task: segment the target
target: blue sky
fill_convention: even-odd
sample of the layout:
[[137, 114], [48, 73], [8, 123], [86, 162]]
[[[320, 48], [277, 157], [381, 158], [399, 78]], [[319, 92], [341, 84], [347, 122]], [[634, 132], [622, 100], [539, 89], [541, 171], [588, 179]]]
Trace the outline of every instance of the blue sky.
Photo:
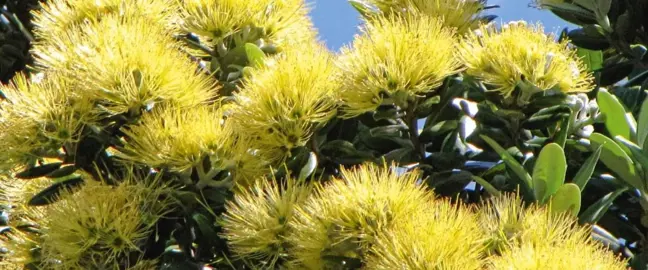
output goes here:
[[[357, 28], [359, 21], [359, 14], [348, 4], [347, 0], [306, 0], [314, 6], [311, 15], [315, 25], [319, 31], [321, 39], [325, 42], [330, 49], [336, 50], [353, 39], [353, 35], [357, 32]], [[545, 31], [558, 32], [566, 25], [573, 29], [573, 25], [569, 25], [546, 10], [539, 10], [529, 7], [530, 0], [489, 0], [488, 5], [500, 5], [501, 8], [490, 10], [489, 14], [499, 15], [497, 22], [506, 22], [516, 20], [524, 20], [530, 22], [542, 22], [545, 27]]]

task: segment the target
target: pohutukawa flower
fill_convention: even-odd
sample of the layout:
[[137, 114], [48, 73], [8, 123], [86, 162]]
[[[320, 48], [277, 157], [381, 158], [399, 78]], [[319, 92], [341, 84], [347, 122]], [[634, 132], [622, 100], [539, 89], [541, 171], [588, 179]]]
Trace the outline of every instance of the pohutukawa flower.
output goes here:
[[144, 164], [159, 169], [165, 169], [176, 172], [183, 172], [197, 166], [201, 166], [205, 157], [210, 157], [211, 167], [227, 167], [228, 157], [224, 156], [228, 151], [228, 141], [232, 131], [225, 128], [222, 122], [223, 118], [222, 112], [213, 106], [201, 106], [187, 109], [179, 109], [172, 107], [159, 107], [144, 115], [138, 124], [130, 126], [122, 131], [127, 135], [123, 151], [117, 155], [129, 161]]
[[5, 269], [23, 269], [25, 264], [34, 262], [38, 259], [32, 255], [32, 250], [38, 247], [39, 243], [40, 234], [37, 232], [41, 224], [46, 217], [44, 207], [31, 207], [27, 204], [33, 196], [53, 183], [51, 179], [41, 178], [27, 180], [8, 177], [0, 176], [0, 203], [3, 207], [2, 211], [4, 215], [8, 215], [8, 228], [0, 236], [0, 248], [4, 248], [7, 252], [0, 255], [0, 268]]
[[564, 269], [627, 269], [625, 261], [615, 255], [591, 238], [591, 227], [579, 226], [574, 218], [568, 215], [551, 213], [546, 207], [534, 205], [524, 207], [519, 197], [507, 195], [497, 199], [484, 209], [482, 220], [486, 233], [491, 235], [491, 250], [495, 254], [489, 257], [487, 269], [517, 269], [524, 270], [547, 269], [553, 270]]
[[385, 166], [366, 164], [353, 169], [342, 169], [342, 179], [335, 179], [321, 187], [317, 187], [317, 192], [310, 196], [296, 212], [294, 222], [291, 223], [291, 233], [287, 239], [292, 248], [290, 252], [301, 269], [338, 269], [342, 267], [325, 258], [329, 257], [345, 257], [362, 261], [373, 253], [372, 246], [376, 244], [381, 235], [391, 230], [399, 220], [406, 220], [417, 214], [428, 203], [433, 199], [433, 194], [415, 183], [420, 176], [416, 172], [400, 174]]
[[208, 75], [198, 72], [195, 66], [177, 49], [179, 45], [164, 33], [164, 29], [140, 17], [122, 17], [115, 15], [106, 15], [98, 22], [90, 22], [69, 32], [65, 35], [51, 38], [46, 45], [37, 46], [35, 50], [38, 65], [47, 69], [62, 72], [68, 77], [75, 80], [75, 89], [82, 98], [95, 102], [98, 106], [97, 112], [111, 115], [129, 113], [137, 115], [142, 111], [154, 105], [171, 104], [179, 108], [194, 107], [210, 101], [216, 93], [213, 81]]
[[[0, 154], [0, 170], [9, 170], [32, 163], [38, 158], [58, 156], [62, 147], [68, 147], [78, 140], [79, 133], [85, 124], [93, 120], [89, 115], [92, 104], [75, 96], [70, 90], [71, 86], [67, 79], [60, 74], [50, 73], [40, 82], [29, 81], [24, 75], [17, 75], [10, 85], [0, 86], [0, 90], [4, 95], [6, 100], [0, 100], [0, 148], [4, 149]], [[74, 151], [72, 148], [65, 151]]]
[[274, 179], [261, 178], [251, 188], [241, 189], [227, 205], [227, 211], [224, 215], [222, 224], [224, 231], [223, 236], [227, 239], [232, 250], [240, 257], [252, 262], [258, 267], [273, 269], [279, 260], [287, 257], [287, 246], [285, 238], [289, 231], [288, 223], [293, 219], [295, 208], [304, 201], [311, 191], [310, 185], [299, 183], [290, 177], [286, 183], [280, 184]]
[[472, 210], [462, 205], [454, 205], [448, 200], [437, 200], [433, 202], [419, 205], [424, 210], [406, 218], [395, 221], [394, 226], [385, 232], [377, 236], [375, 244], [371, 246], [371, 254], [366, 263], [366, 269], [483, 269], [483, 236], [477, 232], [479, 228], [478, 222]]
[[267, 43], [279, 44], [292, 43], [298, 41], [314, 41], [315, 34], [312, 24], [307, 16], [309, 10], [303, 0], [269, 0], [249, 1], [227, 0], [185, 0], [182, 6], [183, 25], [186, 31], [191, 32], [218, 43], [224, 38], [237, 33], [244, 42], [254, 42], [260, 38]]
[[171, 29], [178, 19], [178, 15], [176, 11], [178, 6], [176, 1], [172, 0], [63, 0], [58, 1], [49, 1], [43, 4], [41, 9], [34, 11], [34, 23], [36, 27], [35, 32], [37, 37], [45, 42], [50, 38], [56, 37], [64, 34], [69, 31], [73, 31], [75, 26], [79, 26], [88, 21], [95, 21], [99, 20], [104, 16], [111, 14], [121, 15], [125, 17], [136, 16], [141, 16], [150, 20], [151, 23], [156, 23]]
[[[521, 259], [518, 255], [526, 254], [531, 261], [539, 259], [540, 254], [550, 254], [544, 252], [557, 252], [562, 249], [581, 248], [590, 250], [585, 253], [593, 254], [602, 254], [590, 239], [590, 228], [585, 226], [579, 226], [574, 218], [570, 215], [553, 213], [546, 207], [534, 204], [526, 206], [518, 196], [508, 194], [495, 198], [483, 207], [480, 213], [480, 223], [485, 234], [490, 238], [487, 242], [487, 252], [496, 256], [501, 256], [505, 257], [517, 254], [509, 258], [497, 259], [506, 261], [519, 260], [513, 264], [502, 264], [509, 265], [514, 269], [546, 269], [542, 268], [522, 268], [512, 267], [512, 265], [525, 265], [525, 259]], [[568, 267], [568, 266], [548, 269], [607, 269], [594, 267], [576, 268]], [[527, 248], [537, 249], [539, 253], [535, 254]], [[497, 269], [511, 269], [508, 265], [506, 267]]]
[[49, 206], [47, 210], [47, 223], [43, 232], [41, 256], [43, 269], [119, 269], [119, 265], [129, 265], [129, 257], [141, 255], [141, 247], [151, 235], [158, 220], [170, 210], [172, 202], [169, 198], [170, 189], [162, 185], [157, 177], [146, 178], [131, 174], [124, 181], [116, 187], [89, 180], [80, 190], [73, 194], [68, 192], [61, 195], [61, 200]]
[[551, 270], [574, 269], [613, 270], [622, 270], [629, 269], [626, 262], [613, 254], [608, 249], [593, 241], [588, 234], [580, 234], [572, 237], [579, 240], [570, 240], [563, 244], [555, 246], [549, 245], [534, 245], [528, 244], [506, 251], [500, 256], [492, 257], [486, 269], [495, 270], [513, 269], [520, 270], [531, 270], [544, 269]]
[[233, 126], [243, 134], [259, 138], [252, 142], [255, 149], [276, 160], [281, 160], [289, 155], [291, 149], [305, 145], [316, 128], [325, 123], [336, 114], [336, 100], [339, 87], [334, 77], [335, 68], [331, 60], [330, 54], [321, 47], [306, 47], [300, 51], [292, 50], [267, 60], [267, 64], [252, 72], [251, 76], [244, 81], [242, 88], [235, 96], [237, 105], [231, 107], [232, 112], [231, 119]]
[[388, 16], [400, 16], [404, 14], [413, 14], [417, 16], [428, 16], [443, 19], [443, 25], [447, 27], [454, 28], [458, 33], [463, 34], [477, 27], [479, 23], [478, 17], [484, 6], [483, 1], [473, 0], [367, 0], [367, 2], [374, 5], [384, 14]]
[[[339, 75], [343, 85], [341, 95], [345, 116], [356, 116], [365, 112], [372, 111], [385, 102], [395, 103], [404, 107], [408, 99], [434, 91], [443, 81], [447, 77], [458, 72], [461, 65], [455, 55], [457, 41], [452, 30], [443, 27], [439, 20], [429, 17], [423, 17], [412, 20], [411, 16], [406, 18], [394, 17], [381, 17], [369, 22], [363, 31], [363, 35], [357, 36], [351, 47], [343, 48], [339, 61], [341, 71]], [[405, 96], [407, 100], [400, 100], [399, 96]]]
[[[467, 68], [466, 73], [479, 79], [506, 98], [515, 100], [509, 100], [509, 103], [517, 102], [518, 105], [526, 104], [532, 94], [550, 89], [567, 93], [591, 91], [593, 84], [593, 77], [585, 68], [584, 64], [568, 46], [566, 41], [557, 43], [552, 35], [545, 34], [541, 25], [527, 25], [523, 22], [515, 22], [505, 25], [499, 32], [488, 26], [482, 26], [477, 33], [471, 33], [461, 45], [460, 54]], [[511, 98], [516, 92], [516, 88], [520, 90], [519, 96]]]

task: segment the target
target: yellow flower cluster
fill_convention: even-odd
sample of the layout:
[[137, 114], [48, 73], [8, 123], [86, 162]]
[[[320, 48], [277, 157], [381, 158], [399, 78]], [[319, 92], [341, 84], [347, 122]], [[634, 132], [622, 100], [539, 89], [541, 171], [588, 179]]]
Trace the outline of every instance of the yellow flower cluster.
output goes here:
[[[458, 72], [461, 64], [455, 56], [456, 39], [453, 30], [444, 27], [438, 19], [430, 17], [423, 17], [417, 18], [410, 16], [406, 18], [396, 17], [381, 17], [369, 22], [362, 35], [356, 38], [351, 47], [344, 48], [338, 62], [341, 70], [340, 74], [342, 86], [341, 96], [342, 102], [345, 106], [343, 110], [347, 116], [356, 116], [366, 112], [372, 111], [384, 103], [393, 103], [406, 107], [408, 102], [416, 96], [424, 95], [440, 86], [445, 78]], [[399, 100], [400, 93], [404, 93], [404, 100]]]
[[484, 26], [467, 37], [460, 47], [460, 55], [466, 67], [466, 74], [473, 76], [481, 80], [506, 98], [511, 97], [517, 88], [522, 92], [517, 98], [518, 104], [525, 104], [531, 94], [551, 89], [567, 93], [590, 91], [593, 87], [593, 77], [585, 68], [583, 63], [568, 46], [566, 41], [559, 43], [555, 41], [553, 36], [545, 34], [541, 25], [528, 25], [523, 22], [512, 22], [502, 27], [501, 31], [496, 31], [492, 26]]
[[438, 18], [443, 20], [443, 25], [450, 28], [454, 28], [458, 33], [463, 34], [478, 26], [479, 21], [478, 16], [484, 7], [484, 2], [475, 0], [368, 0], [367, 2], [377, 7], [384, 15], [391, 16], [399, 16], [407, 13]]
[[173, 0], [95, 0], [91, 1], [85, 0], [62, 0], [58, 1], [52, 1], [38, 10], [34, 11], [34, 21], [36, 36], [41, 41], [46, 42], [51, 39], [70, 32], [74, 28], [89, 22], [96, 22], [109, 15], [120, 14], [125, 17], [131, 17], [136, 16], [146, 18], [150, 23], [157, 24], [171, 30], [178, 19], [175, 10], [178, 8], [177, 1]]
[[626, 269], [626, 262], [618, 259], [611, 252], [591, 238], [589, 228], [579, 226], [576, 220], [566, 214], [557, 214], [541, 206], [533, 205], [525, 207], [518, 196], [506, 195], [493, 200], [480, 211], [480, 223], [484, 232], [491, 237], [487, 238], [488, 253], [496, 255], [489, 257], [487, 269], [517, 269], [524, 270], [547, 269]]
[[[347, 265], [362, 266], [367, 269], [617, 269], [624, 269], [625, 263], [589, 238], [589, 228], [579, 226], [569, 215], [558, 215], [541, 206], [524, 207], [519, 197], [504, 195], [478, 209], [437, 198], [418, 183], [420, 177], [417, 172], [399, 173], [387, 166], [365, 164], [353, 169], [342, 169], [341, 178], [317, 185], [313, 190], [292, 180], [280, 187], [265, 179], [251, 191], [239, 192], [229, 206], [223, 222], [224, 236], [229, 239], [233, 250], [242, 258], [259, 263], [258, 267], [275, 266], [280, 259], [288, 269], [340, 269]], [[556, 256], [557, 260], [547, 260]]]
[[267, 43], [285, 47], [314, 41], [316, 35], [311, 22], [307, 16], [309, 10], [303, 0], [266, 0], [250, 1], [228, 0], [185, 0], [181, 7], [182, 25], [185, 31], [204, 37], [216, 44], [225, 38], [237, 34], [238, 41], [255, 43], [260, 39]]
[[42, 260], [41, 264], [44, 269], [117, 269], [124, 264], [124, 259], [131, 257], [135, 254], [141, 253], [140, 246], [150, 237], [158, 220], [167, 213], [173, 210], [173, 202], [169, 196], [172, 189], [164, 186], [157, 177], [143, 177], [131, 172], [123, 182], [115, 187], [95, 182], [87, 182], [78, 192], [65, 192], [60, 195], [61, 200], [48, 206], [46, 212], [47, 218], [45, 222], [42, 236], [41, 251]]
[[297, 147], [305, 145], [317, 127], [327, 122], [336, 114], [336, 105], [338, 85], [335, 79], [335, 71], [330, 54], [318, 46], [307, 46], [299, 50], [289, 51], [267, 60], [265, 65], [251, 72], [250, 76], [244, 81], [241, 90], [235, 95], [236, 105], [231, 107], [231, 122], [240, 133], [252, 135], [258, 139], [251, 142], [253, 148], [272, 160], [280, 161], [289, 156], [291, 150]]

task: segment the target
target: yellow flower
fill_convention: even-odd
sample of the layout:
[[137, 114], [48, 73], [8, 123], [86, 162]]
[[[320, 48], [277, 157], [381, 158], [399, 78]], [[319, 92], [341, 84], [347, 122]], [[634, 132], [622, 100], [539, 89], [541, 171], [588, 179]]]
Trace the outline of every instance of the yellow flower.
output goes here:
[[253, 71], [250, 77], [244, 81], [242, 88], [235, 96], [237, 105], [231, 107], [232, 113], [231, 120], [236, 131], [259, 139], [252, 141], [256, 149], [271, 156], [276, 160], [281, 160], [288, 155], [290, 150], [299, 146], [304, 146], [316, 128], [329, 120], [336, 112], [335, 104], [338, 85], [334, 79], [334, 67], [332, 63], [330, 54], [320, 47], [303, 47], [301, 51], [297, 50], [287, 52], [274, 58], [268, 59], [268, 64]]
[[372, 255], [367, 260], [366, 269], [466, 269], [482, 269], [483, 264], [482, 247], [483, 236], [478, 233], [479, 227], [477, 219], [471, 210], [463, 205], [454, 205], [448, 200], [444, 199], [421, 205], [422, 210], [407, 218], [395, 221], [394, 226], [385, 232], [377, 236], [376, 242], [371, 248]]
[[222, 120], [222, 113], [216, 108], [212, 106], [201, 106], [196, 108], [182, 109], [171, 107], [157, 108], [143, 116], [138, 124], [130, 126], [122, 131], [127, 135], [124, 150], [117, 155], [129, 161], [144, 164], [159, 169], [166, 169], [176, 172], [184, 172], [202, 164], [203, 160], [208, 156], [211, 161], [211, 166], [223, 169], [225, 164], [219, 164], [227, 161], [223, 154], [227, 149], [228, 141], [231, 132], [223, 127]]
[[223, 236], [227, 239], [232, 250], [237, 256], [254, 262], [257, 267], [263, 267], [272, 270], [280, 259], [286, 259], [287, 254], [285, 237], [288, 233], [288, 224], [293, 218], [294, 210], [297, 204], [303, 202], [310, 193], [311, 189], [309, 185], [299, 184], [294, 179], [289, 178], [286, 183], [278, 184], [276, 179], [261, 178], [250, 189], [241, 189], [226, 206], [227, 211], [224, 215], [222, 226], [224, 231]]
[[138, 17], [122, 17], [115, 15], [105, 15], [100, 22], [90, 22], [59, 37], [54, 37], [46, 44], [42, 44], [35, 49], [35, 53], [38, 65], [47, 69], [61, 72], [75, 82], [75, 89], [82, 98], [93, 101], [97, 104], [97, 112], [112, 115], [127, 113], [137, 116], [141, 110], [156, 105], [170, 104], [182, 108], [198, 106], [211, 100], [216, 92], [214, 83], [208, 75], [198, 72], [194, 63], [190, 62], [187, 57], [177, 50], [179, 45], [164, 33], [164, 28], [151, 24], [148, 20]]
[[443, 25], [447, 27], [455, 28], [458, 33], [463, 34], [477, 27], [479, 23], [478, 16], [484, 7], [482, 1], [470, 0], [367, 0], [367, 2], [376, 6], [383, 14], [399, 16], [403, 14], [413, 14], [417, 16], [426, 16], [439, 18], [443, 19]]
[[177, 20], [177, 2], [174, 0], [59, 0], [55, 1], [49, 1], [43, 4], [41, 9], [34, 10], [34, 23], [36, 27], [35, 32], [37, 37], [46, 41], [51, 38], [63, 35], [69, 31], [73, 31], [75, 26], [79, 26], [88, 21], [96, 21], [109, 14], [118, 14], [125, 17], [136, 16], [141, 16], [149, 19], [151, 23], [156, 23], [166, 27], [172, 30], [172, 23]]
[[350, 117], [374, 110], [385, 102], [394, 102], [398, 105], [404, 106], [408, 99], [434, 91], [446, 77], [459, 72], [460, 63], [454, 54], [456, 42], [453, 31], [443, 27], [438, 20], [428, 17], [422, 17], [416, 20], [390, 17], [380, 17], [368, 23], [361, 36], [357, 36], [351, 47], [343, 48], [339, 61], [341, 71], [339, 75], [343, 85], [341, 95], [345, 116]]
[[351, 170], [341, 169], [342, 179], [335, 179], [316, 190], [295, 213], [295, 218], [291, 224], [291, 233], [288, 237], [288, 243], [292, 246], [290, 253], [295, 257], [295, 264], [299, 264], [301, 269], [339, 269], [342, 265], [336, 265], [326, 257], [346, 257], [350, 259], [363, 261], [372, 254], [372, 246], [380, 239], [380, 235], [390, 231], [397, 220], [406, 220], [417, 214], [428, 203], [433, 199], [433, 194], [415, 183], [419, 178], [418, 172], [399, 174], [386, 166], [367, 164]]
[[49, 73], [41, 82], [30, 81], [23, 75], [16, 76], [11, 84], [0, 87], [0, 91], [7, 99], [0, 101], [0, 148], [4, 149], [0, 154], [0, 171], [13, 169], [22, 165], [30, 164], [38, 158], [56, 156], [62, 147], [67, 147], [78, 140], [78, 135], [85, 124], [91, 120], [89, 113], [91, 109], [91, 104], [85, 100], [77, 98], [70, 90], [71, 86], [65, 78], [59, 74]]
[[589, 227], [578, 226], [572, 216], [565, 214], [558, 214], [551, 212], [547, 207], [534, 204], [526, 206], [519, 196], [508, 194], [495, 198], [482, 208], [479, 214], [483, 230], [489, 238], [488, 243], [489, 253], [502, 254], [509, 250], [521, 247], [525, 245], [540, 246], [540, 245], [559, 246], [574, 239], [587, 238], [590, 232]]
[[499, 32], [488, 26], [483, 26], [477, 31], [469, 35], [461, 45], [460, 54], [467, 68], [466, 73], [479, 79], [506, 98], [513, 96], [517, 87], [522, 93], [516, 98], [518, 104], [527, 104], [530, 96], [535, 93], [551, 89], [567, 93], [590, 91], [593, 87], [593, 77], [585, 68], [584, 64], [568, 46], [566, 41], [557, 44], [552, 35], [546, 35], [541, 25], [528, 26], [523, 22], [515, 22], [505, 25]]
[[211, 40], [216, 43], [229, 36], [235, 34], [244, 42], [254, 42], [258, 39], [263, 39], [266, 43], [283, 45], [297, 41], [313, 41], [315, 34], [312, 24], [307, 16], [309, 10], [303, 0], [269, 0], [249, 1], [227, 0], [185, 0], [182, 7], [183, 27], [188, 31]]
[[39, 235], [37, 232], [41, 224], [46, 217], [44, 207], [36, 207], [28, 205], [29, 200], [35, 195], [53, 183], [51, 179], [41, 178], [27, 180], [8, 177], [0, 176], [0, 204], [3, 208], [3, 214], [8, 216], [8, 225], [9, 229], [4, 231], [0, 235], [0, 248], [6, 248], [8, 253], [3, 253], [0, 257], [0, 268], [5, 269], [23, 269], [24, 265], [36, 261], [31, 251], [39, 245]]
[[575, 269], [602, 270], [623, 270], [628, 268], [625, 261], [612, 254], [609, 250], [597, 243], [593, 242], [588, 234], [573, 235], [571, 239], [560, 245], [534, 245], [528, 244], [506, 251], [502, 256], [492, 257], [488, 269], [495, 270], [515, 269], [518, 270], [552, 270]]
[[87, 180], [85, 185], [75, 193], [65, 193], [60, 196], [61, 200], [49, 206], [47, 210], [47, 223], [43, 232], [41, 253], [42, 263], [41, 267], [48, 269], [119, 269], [120, 264], [127, 263], [129, 257], [142, 252], [141, 247], [151, 235], [158, 220], [170, 210], [169, 188], [161, 185], [158, 177], [146, 178], [135, 175], [131, 172], [123, 182], [117, 186], [109, 186], [93, 180]]

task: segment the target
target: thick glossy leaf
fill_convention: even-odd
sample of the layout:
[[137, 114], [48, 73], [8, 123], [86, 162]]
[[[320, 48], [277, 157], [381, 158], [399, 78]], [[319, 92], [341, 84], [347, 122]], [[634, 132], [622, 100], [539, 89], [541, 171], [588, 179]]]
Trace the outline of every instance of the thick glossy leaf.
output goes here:
[[561, 186], [560, 187], [555, 194], [551, 197], [550, 202], [552, 212], [558, 213], [567, 212], [577, 217], [580, 210], [581, 204], [581, 192], [578, 186], [572, 183], [568, 183]]
[[68, 176], [76, 172], [77, 168], [75, 165], [68, 165], [70, 166], [65, 166], [58, 169], [46, 175], [46, 177], [51, 178], [58, 178]]
[[365, 1], [357, 0], [348, 0], [352, 7], [354, 7], [363, 17], [367, 17], [371, 16], [374, 12], [373, 8], [366, 3]]
[[317, 157], [314, 152], [309, 152], [309, 157], [307, 162], [301, 169], [298, 177], [299, 181], [303, 181], [313, 173], [317, 167], [318, 163]]
[[557, 143], [551, 143], [543, 147], [534, 165], [532, 177], [533, 189], [536, 199], [543, 203], [559, 189], [563, 185], [565, 178], [567, 167], [566, 159], [562, 148]]
[[526, 129], [543, 129], [555, 124], [559, 121], [569, 116], [569, 114], [563, 113], [556, 114], [546, 114], [537, 116], [533, 116], [526, 120], [522, 123], [522, 127]]
[[459, 122], [456, 120], [446, 120], [448, 121], [443, 121], [435, 124], [424, 129], [421, 133], [419, 137], [420, 141], [425, 143], [430, 142], [437, 136], [442, 135], [458, 128]]
[[265, 53], [258, 47], [254, 44], [250, 43], [246, 43], [245, 46], [245, 50], [248, 61], [250, 66], [257, 68], [262, 66], [264, 62], [265, 57]]
[[68, 191], [78, 187], [84, 183], [84, 181], [80, 176], [75, 178], [55, 183], [40, 192], [31, 198], [28, 204], [32, 206], [38, 206], [47, 205], [56, 201], [61, 192]]
[[632, 73], [634, 68], [634, 64], [629, 61], [625, 61], [607, 66], [604, 65], [604, 68], [600, 70], [600, 85], [605, 86], [612, 85], [622, 80]]
[[597, 101], [600, 110], [605, 116], [605, 126], [612, 137], [617, 136], [621, 136], [628, 139], [632, 139], [634, 136], [634, 127], [632, 127], [627, 118], [625, 109], [615, 96], [604, 89], [599, 89], [597, 96]]
[[600, 220], [601, 218], [613, 203], [615, 199], [628, 189], [627, 187], [623, 187], [613, 192], [609, 193], [590, 206], [580, 214], [579, 219], [580, 224], [594, 224]]
[[[638, 119], [637, 134], [637, 141], [639, 146], [643, 146], [645, 143], [648, 136], [648, 96], [643, 102], [640, 111]], [[648, 149], [644, 149], [645, 152]]]
[[603, 145], [600, 159], [603, 163], [626, 183], [636, 188], [641, 188], [643, 185], [641, 178], [637, 174], [636, 169], [633, 162], [625, 151], [613, 140], [599, 133], [594, 133], [589, 137], [593, 147], [599, 147]]
[[634, 76], [627, 81], [623, 86], [626, 87], [636, 86], [642, 84], [647, 78], [648, 80], [648, 70], [646, 70]]
[[602, 51], [598, 50], [592, 50], [584, 48], [577, 48], [577, 54], [582, 60], [588, 69], [589, 71], [593, 71], [598, 70], [602, 68], [603, 59], [603, 55]]
[[201, 236], [208, 239], [217, 239], [218, 235], [214, 229], [215, 226], [209, 220], [205, 215], [198, 213], [192, 214], [192, 218], [198, 227], [201, 233]]
[[599, 146], [592, 154], [590, 157], [588, 157], [579, 169], [575, 176], [574, 175], [573, 183], [577, 185], [580, 189], [582, 191], [591, 178], [591, 177], [598, 162], [602, 151], [602, 146]]
[[[611, 7], [612, 1], [613, 0], [598, 0], [596, 1], [597, 7], [598, 9], [601, 14], [606, 15], [609, 13]], [[590, 0], [586, 0], [588, 1]]]
[[[618, 136], [614, 139], [621, 144], [626, 146], [630, 151], [634, 160], [635, 164], [639, 164], [644, 171], [648, 169], [648, 155], [644, 154], [644, 153], [640, 147], [628, 140], [622, 137]], [[638, 188], [644, 191], [648, 191], [648, 187], [646, 184], [646, 177], [644, 176], [643, 186]]]
[[23, 171], [16, 174], [15, 177], [22, 179], [32, 179], [42, 177], [58, 169], [62, 166], [63, 162], [53, 162], [55, 163], [50, 163], [34, 167]]
[[510, 153], [503, 148], [496, 142], [492, 139], [484, 135], [480, 135], [480, 137], [496, 151], [501, 157], [503, 162], [507, 164], [507, 165], [515, 174], [520, 179], [521, 179], [527, 190], [530, 190], [532, 186], [532, 179], [530, 175], [526, 171], [522, 165], [513, 158]]
[[401, 131], [409, 129], [406, 125], [402, 125], [398, 124], [396, 125], [390, 125], [371, 128], [370, 131], [371, 136], [380, 137], [380, 136], [391, 137], [398, 137], [402, 136]]

